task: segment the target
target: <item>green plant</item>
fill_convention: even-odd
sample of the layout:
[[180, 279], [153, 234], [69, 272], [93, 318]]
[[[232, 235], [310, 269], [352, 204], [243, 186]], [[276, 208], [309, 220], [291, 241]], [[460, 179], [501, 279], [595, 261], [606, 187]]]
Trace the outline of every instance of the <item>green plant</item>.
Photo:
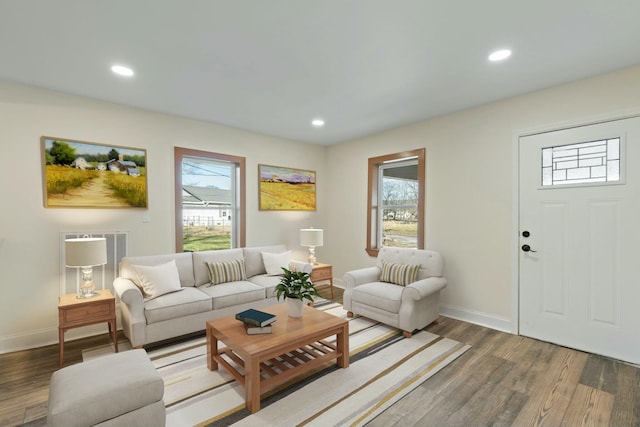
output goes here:
[[282, 269], [284, 273], [282, 278], [275, 289], [276, 296], [279, 301], [280, 297], [303, 300], [305, 299], [313, 302], [313, 296], [320, 296], [310, 279], [310, 274], [300, 271], [291, 271], [283, 267]]

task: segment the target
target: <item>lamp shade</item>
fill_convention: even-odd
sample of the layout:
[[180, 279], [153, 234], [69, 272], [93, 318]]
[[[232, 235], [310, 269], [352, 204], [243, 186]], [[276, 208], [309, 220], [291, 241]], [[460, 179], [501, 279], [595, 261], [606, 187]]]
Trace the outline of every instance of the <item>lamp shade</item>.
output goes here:
[[323, 229], [315, 229], [311, 228], [309, 229], [300, 229], [300, 245], [303, 246], [314, 247], [323, 245]]
[[65, 239], [65, 265], [69, 267], [78, 267], [102, 265], [107, 263], [107, 255], [106, 238], [90, 238], [85, 238]]

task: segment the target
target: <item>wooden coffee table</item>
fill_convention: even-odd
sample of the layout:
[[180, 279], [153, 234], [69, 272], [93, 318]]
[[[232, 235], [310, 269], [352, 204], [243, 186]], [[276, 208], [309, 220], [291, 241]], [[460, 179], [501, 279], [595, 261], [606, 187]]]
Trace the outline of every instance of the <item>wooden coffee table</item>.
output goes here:
[[[232, 316], [206, 321], [207, 349], [207, 365], [209, 370], [217, 370], [219, 364], [232, 374], [245, 388], [246, 407], [252, 413], [259, 411], [261, 393], [336, 358], [339, 367], [348, 368], [349, 361], [348, 321], [305, 305], [302, 318], [288, 318], [286, 304], [280, 304], [259, 309], [277, 316], [276, 322], [272, 324], [272, 334], [248, 335], [242, 323]], [[336, 344], [330, 343], [324, 339], [336, 334]], [[219, 340], [227, 346], [222, 349], [218, 349]]]

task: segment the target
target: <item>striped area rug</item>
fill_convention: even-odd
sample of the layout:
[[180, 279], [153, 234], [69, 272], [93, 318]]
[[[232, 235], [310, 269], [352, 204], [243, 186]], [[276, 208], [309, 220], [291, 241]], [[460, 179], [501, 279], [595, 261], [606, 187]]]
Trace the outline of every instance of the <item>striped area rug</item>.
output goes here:
[[[350, 339], [350, 366], [342, 370], [333, 364], [264, 394], [261, 400], [261, 411], [251, 415], [244, 407], [244, 389], [222, 367], [213, 372], [206, 368], [206, 338], [202, 338], [150, 351], [149, 356], [166, 383], [164, 399], [167, 410], [167, 426], [279, 426], [356, 426], [365, 424], [467, 350], [470, 346], [423, 331], [406, 340], [398, 330], [361, 317], [349, 319]], [[315, 307], [340, 317], [347, 318], [341, 305], [327, 301], [315, 304]]]

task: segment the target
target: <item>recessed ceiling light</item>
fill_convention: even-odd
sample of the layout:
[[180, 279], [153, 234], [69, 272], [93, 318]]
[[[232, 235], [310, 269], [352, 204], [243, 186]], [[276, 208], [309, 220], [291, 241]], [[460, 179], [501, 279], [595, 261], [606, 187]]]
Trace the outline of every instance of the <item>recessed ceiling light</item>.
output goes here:
[[312, 120], [311, 124], [315, 127], [320, 127], [324, 126], [325, 122], [323, 119], [318, 119], [320, 118]]
[[498, 61], [503, 60], [507, 58], [511, 55], [511, 51], [507, 49], [501, 49], [503, 50], [498, 50], [491, 53], [488, 58], [491, 61]]
[[134, 75], [134, 71], [130, 68], [125, 66], [119, 65], [113, 65], [111, 68], [112, 72], [119, 75], [123, 76], [130, 77]]

